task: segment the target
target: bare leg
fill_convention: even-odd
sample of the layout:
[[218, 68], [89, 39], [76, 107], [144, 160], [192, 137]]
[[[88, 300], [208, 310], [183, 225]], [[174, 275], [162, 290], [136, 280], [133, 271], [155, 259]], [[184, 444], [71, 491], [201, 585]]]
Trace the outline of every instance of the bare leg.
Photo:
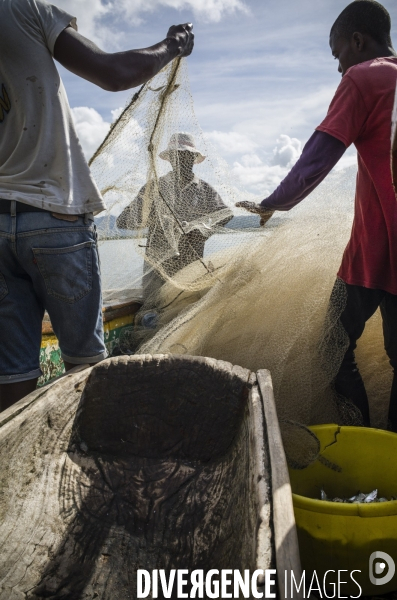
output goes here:
[[34, 378], [26, 381], [16, 382], [17, 383], [1, 384], [0, 387], [0, 411], [4, 411], [15, 403], [35, 390], [37, 385], [38, 378]]
[[[32, 392], [36, 389], [38, 378], [36, 378], [25, 381], [0, 385], [0, 412], [5, 410], [14, 404], [18, 401]], [[70, 363], [65, 362], [65, 370], [68, 371], [78, 365]], [[97, 363], [93, 363], [92, 366]]]
[[70, 370], [71, 369], [77, 365], [74, 365], [74, 364], [64, 361], [65, 371], [66, 372]]

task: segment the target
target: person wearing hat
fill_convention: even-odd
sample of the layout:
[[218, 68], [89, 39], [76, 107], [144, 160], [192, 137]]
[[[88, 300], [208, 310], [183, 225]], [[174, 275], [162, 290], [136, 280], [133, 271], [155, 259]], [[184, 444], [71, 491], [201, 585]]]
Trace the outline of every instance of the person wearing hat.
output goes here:
[[[226, 205], [213, 187], [193, 173], [193, 166], [202, 162], [207, 158], [196, 148], [194, 137], [189, 133], [179, 132], [172, 135], [166, 149], [159, 154], [160, 158], [171, 163], [172, 170], [158, 179], [158, 186], [155, 179], [143, 186], [136, 197], [122, 212], [117, 219], [117, 227], [124, 229], [148, 228], [143, 284], [144, 293], [146, 298], [160, 287], [164, 281], [191, 263], [203, 258], [205, 241], [216, 232], [216, 227], [223, 226], [233, 217], [233, 213]], [[146, 211], [147, 219], [143, 216]]]

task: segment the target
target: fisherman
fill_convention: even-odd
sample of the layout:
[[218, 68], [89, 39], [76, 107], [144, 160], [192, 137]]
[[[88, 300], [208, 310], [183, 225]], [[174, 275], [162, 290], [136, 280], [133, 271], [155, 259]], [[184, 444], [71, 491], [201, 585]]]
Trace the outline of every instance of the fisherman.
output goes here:
[[158, 188], [154, 180], [142, 187], [137, 196], [123, 211], [117, 219], [117, 226], [122, 229], [136, 229], [142, 226], [144, 210], [148, 206], [148, 218], [144, 226], [148, 227], [143, 282], [144, 294], [146, 298], [155, 293], [168, 277], [172, 277], [179, 271], [193, 262], [203, 258], [205, 241], [216, 232], [216, 227], [223, 226], [233, 217], [233, 213], [226, 205], [213, 187], [193, 173], [193, 166], [203, 162], [206, 158], [196, 147], [194, 137], [188, 133], [180, 132], [172, 134], [167, 149], [159, 154], [160, 158], [171, 163], [172, 170], [158, 179]]
[[106, 357], [103, 333], [100, 279], [93, 215], [105, 210], [104, 202], [92, 178], [76, 133], [65, 91], [54, 63], [53, 57], [70, 71], [108, 91], [127, 90], [148, 81], [175, 57], [190, 55], [194, 41], [191, 24], [172, 26], [163, 40], [152, 47], [111, 54], [102, 51], [95, 44], [78, 33], [75, 17], [42, 0], [0, 0], [1, 35], [0, 40], [0, 342], [0, 401], [2, 411], [35, 389], [41, 372], [39, 362], [43, 311], [48, 310], [54, 331], [58, 339], [66, 369], [82, 363], [94, 364]]
[[391, 19], [386, 9], [374, 0], [355, 0], [344, 9], [331, 28], [329, 43], [342, 78], [326, 117], [304, 147], [301, 157], [276, 190], [258, 205], [246, 201], [236, 204], [258, 214], [266, 221], [277, 210], [289, 210], [311, 193], [334, 167], [349, 146], [354, 143], [358, 152], [358, 170], [353, 228], [331, 296], [329, 312], [338, 311], [337, 301], [344, 296], [346, 303], [339, 322], [347, 333], [349, 344], [334, 382], [335, 392], [354, 403], [361, 413], [365, 427], [370, 425], [369, 405], [364, 384], [356, 364], [354, 351], [367, 321], [380, 306], [382, 316], [385, 348], [394, 371], [389, 410], [389, 427], [397, 432], [397, 203], [393, 188], [390, 165], [390, 144], [392, 112], [397, 80], [397, 56], [391, 42]]

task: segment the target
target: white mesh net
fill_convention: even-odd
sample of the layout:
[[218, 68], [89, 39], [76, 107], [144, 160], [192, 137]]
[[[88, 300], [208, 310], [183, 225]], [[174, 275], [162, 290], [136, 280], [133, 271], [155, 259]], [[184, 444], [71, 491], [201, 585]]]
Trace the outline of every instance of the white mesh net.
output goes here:
[[[119, 347], [126, 352], [204, 355], [229, 361], [254, 370], [267, 367], [272, 373], [279, 416], [290, 424], [284, 428], [289, 441], [293, 440], [291, 422], [310, 424], [323, 422], [360, 423], [357, 411], [333, 392], [332, 384], [347, 346], [347, 337], [338, 320], [345, 301], [343, 291], [334, 294], [333, 310], [328, 310], [329, 300], [344, 248], [348, 240], [352, 223], [355, 180], [355, 168], [333, 174], [305, 201], [288, 213], [276, 213], [264, 227], [259, 227], [259, 218], [234, 207], [237, 201], [256, 199], [236, 185], [226, 165], [209, 146], [195, 118], [185, 62], [177, 59], [140, 90], [123, 113], [92, 160], [91, 169], [108, 206], [107, 214], [98, 218], [104, 288], [108, 294], [123, 296], [136, 289], [144, 301], [133, 326], [123, 332]], [[378, 313], [369, 325], [358, 350], [358, 361], [368, 386], [374, 425], [384, 425], [391, 377], [381, 343], [381, 327]]]

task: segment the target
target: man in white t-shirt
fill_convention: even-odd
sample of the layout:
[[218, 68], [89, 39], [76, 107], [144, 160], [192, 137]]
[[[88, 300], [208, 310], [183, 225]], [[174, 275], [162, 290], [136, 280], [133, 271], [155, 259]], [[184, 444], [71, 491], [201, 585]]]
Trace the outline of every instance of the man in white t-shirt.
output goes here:
[[74, 73], [109, 91], [127, 90], [146, 82], [177, 56], [188, 56], [193, 48], [194, 38], [191, 24], [172, 26], [163, 41], [149, 48], [111, 54], [103, 52], [93, 43], [77, 33], [76, 19], [62, 10], [41, 0], [0, 0], [0, 18], [2, 25], [0, 40], [0, 374], [0, 406], [2, 411], [33, 390], [41, 373], [39, 365], [41, 326], [44, 310], [48, 310], [67, 370], [81, 363], [94, 364], [106, 357], [102, 328], [101, 295], [96, 238], [93, 216], [105, 208], [101, 195], [92, 178], [74, 127], [66, 93], [52, 58]]

